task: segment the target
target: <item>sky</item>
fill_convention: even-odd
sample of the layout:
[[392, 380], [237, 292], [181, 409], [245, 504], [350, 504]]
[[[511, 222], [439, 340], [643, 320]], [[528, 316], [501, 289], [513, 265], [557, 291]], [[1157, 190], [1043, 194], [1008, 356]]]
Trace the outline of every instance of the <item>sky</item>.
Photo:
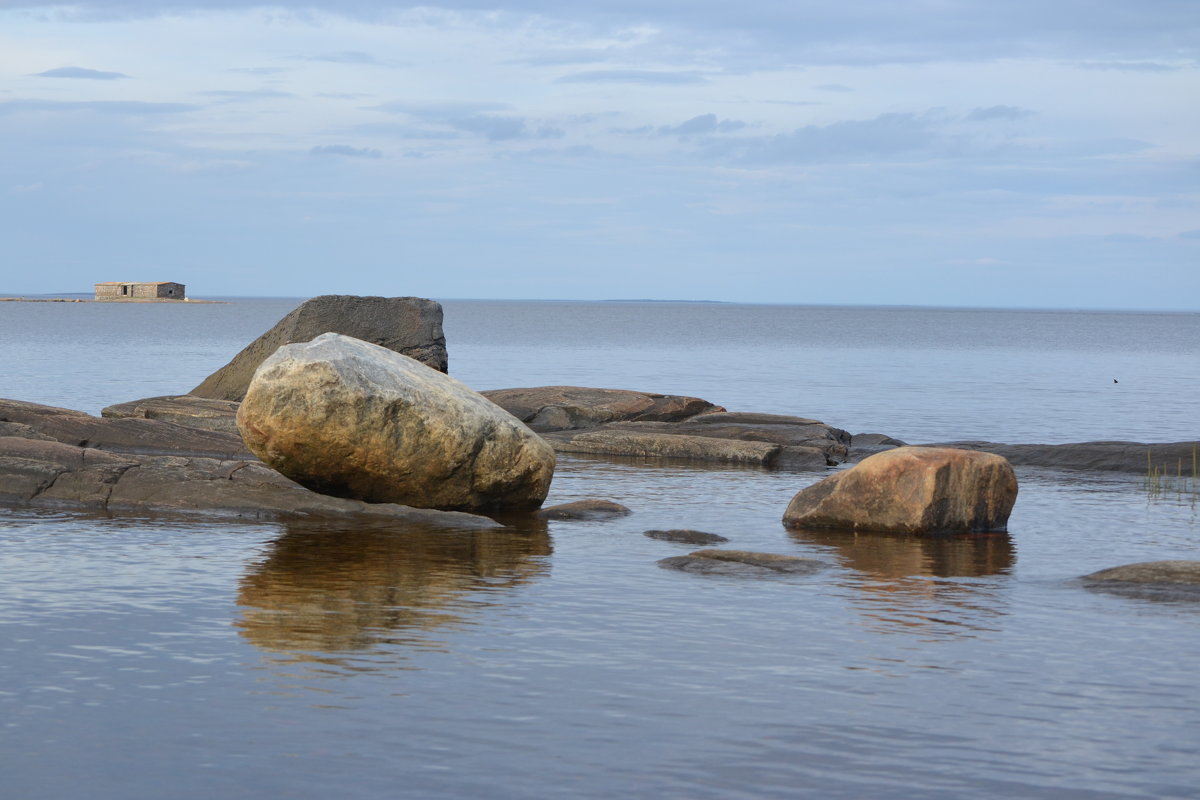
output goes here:
[[1194, 0], [739, 0], [445, 0], [428, 5], [358, 0], [257, 4], [216, 0], [95, 0], [66, 5], [36, 0], [0, 0], [0, 295], [89, 291], [98, 280], [170, 280], [186, 283], [191, 296], [365, 294], [458, 298], [718, 300], [769, 303], [1200, 310], [1200, 5]]

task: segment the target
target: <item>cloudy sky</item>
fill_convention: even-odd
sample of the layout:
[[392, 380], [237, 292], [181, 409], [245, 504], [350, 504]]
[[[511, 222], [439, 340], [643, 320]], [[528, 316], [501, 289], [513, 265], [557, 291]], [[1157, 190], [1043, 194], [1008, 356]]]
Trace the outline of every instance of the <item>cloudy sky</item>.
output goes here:
[[36, 0], [0, 0], [0, 294], [87, 291], [99, 280], [179, 280], [195, 295], [309, 295], [329, 292], [462, 298], [656, 298], [835, 304], [891, 304], [1200, 310], [1200, 10], [1195, 0], [740, 0], [445, 0], [422, 6], [376, 0], [285, 2], [264, 6], [228, 0], [95, 0], [66, 5]]

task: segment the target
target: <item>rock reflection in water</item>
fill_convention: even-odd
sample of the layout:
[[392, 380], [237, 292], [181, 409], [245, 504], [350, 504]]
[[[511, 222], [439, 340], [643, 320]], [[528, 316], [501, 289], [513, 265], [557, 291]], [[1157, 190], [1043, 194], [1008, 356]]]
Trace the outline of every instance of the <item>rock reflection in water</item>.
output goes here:
[[245, 638], [264, 650], [286, 656], [288, 661], [314, 661], [337, 664], [349, 655], [388, 645], [428, 648], [442, 647], [431, 632], [441, 627], [470, 623], [470, 616], [504, 600], [496, 595], [544, 575], [549, 568], [550, 538], [544, 528], [459, 531], [416, 526], [338, 527], [293, 524], [273, 543], [266, 559], [254, 566], [240, 582], [238, 600], [243, 612], [236, 624]]
[[924, 629], [943, 635], [965, 635], [990, 628], [996, 617], [1004, 613], [997, 582], [952, 580], [962, 578], [982, 578], [1009, 574], [1015, 563], [1015, 547], [1007, 533], [925, 536], [809, 529], [789, 531], [795, 541], [833, 550], [843, 565], [857, 571], [853, 585], [862, 601], [860, 608], [871, 629], [881, 632]]

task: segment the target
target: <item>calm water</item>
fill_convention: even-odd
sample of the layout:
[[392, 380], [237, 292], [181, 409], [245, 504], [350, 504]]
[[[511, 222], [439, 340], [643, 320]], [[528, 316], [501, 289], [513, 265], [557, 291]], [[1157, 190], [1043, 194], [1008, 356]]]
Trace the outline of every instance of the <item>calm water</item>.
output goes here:
[[[5, 798], [647, 797], [726, 798], [1196, 797], [1200, 773], [1200, 604], [1151, 602], [1084, 591], [1072, 578], [1109, 565], [1160, 558], [1200, 558], [1200, 520], [1191, 496], [1147, 499], [1136, 478], [1025, 471], [1008, 536], [938, 539], [788, 534], [778, 522], [786, 502], [814, 476], [562, 458], [549, 502], [597, 496], [623, 501], [636, 514], [610, 523], [558, 523], [505, 533], [91, 517], [62, 513], [0, 511], [0, 761]], [[814, 415], [853, 431], [882, 431], [914, 441], [970, 437], [1004, 441], [1173, 440], [1199, 438], [1200, 316], [636, 304], [486, 303], [446, 302], [451, 373], [478, 388], [567, 383], [695, 394], [733, 408]], [[295, 300], [184, 307], [0, 303], [0, 395], [96, 411], [111, 402], [187, 390], [290, 309]], [[688, 526], [729, 536], [732, 547], [818, 557], [831, 566], [813, 577], [750, 581], [663, 572], [653, 562], [690, 548], [645, 538], [642, 530]]]

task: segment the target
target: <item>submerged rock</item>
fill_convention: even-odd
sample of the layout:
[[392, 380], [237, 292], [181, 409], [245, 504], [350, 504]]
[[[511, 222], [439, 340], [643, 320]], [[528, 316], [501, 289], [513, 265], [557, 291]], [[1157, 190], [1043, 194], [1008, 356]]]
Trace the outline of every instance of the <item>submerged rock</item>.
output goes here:
[[793, 528], [829, 528], [907, 533], [958, 533], [1004, 531], [1017, 494], [1017, 480], [1007, 460], [993, 454], [945, 448], [902, 447], [873, 455], [851, 468], [827, 478], [797, 493], [782, 517], [785, 526]]
[[539, 432], [587, 428], [618, 421], [656, 421], [673, 422], [724, 409], [700, 398], [639, 392], [634, 391], [567, 386], [546, 386], [540, 387], [491, 390], [483, 392], [484, 396]]
[[554, 520], [594, 520], [628, 515], [632, 513], [630, 509], [620, 504], [611, 501], [599, 499], [587, 499], [557, 505], [540, 509], [535, 515], [541, 519]]
[[643, 535], [653, 539], [691, 545], [707, 545], [725, 543], [730, 539], [719, 535], [690, 529], [673, 529], [669, 530], [646, 530]]
[[550, 446], [515, 418], [463, 384], [404, 355], [349, 337], [327, 332], [309, 343], [286, 345], [261, 364], [236, 417], [246, 445], [268, 465], [316, 492], [374, 502], [390, 502], [426, 508], [469, 510], [527, 510], [539, 507], [548, 492], [556, 459]]
[[410, 357], [438, 371], [447, 372], [448, 359], [442, 326], [443, 314], [440, 304], [432, 300], [413, 297], [386, 298], [343, 295], [324, 295], [307, 300], [239, 353], [226, 365], [189, 392], [191, 396], [221, 400], [239, 401], [243, 398], [258, 366], [283, 345], [310, 341], [324, 333], [331, 332], [353, 337]]
[[1180, 560], [1133, 563], [1103, 570], [1081, 577], [1083, 584], [1088, 588], [1138, 598], [1156, 600], [1167, 600], [1200, 601], [1200, 561]]
[[1090, 582], [1122, 582], [1148, 584], [1155, 583], [1183, 584], [1200, 586], [1200, 561], [1176, 560], [1143, 562], [1115, 567], [1089, 574], [1081, 579]]
[[687, 555], [658, 560], [657, 565], [664, 568], [696, 573], [746, 576], [750, 577], [773, 576], [785, 574], [810, 574], [825, 568], [827, 564], [817, 560], [783, 555], [745, 551], [708, 549], [693, 552]]

